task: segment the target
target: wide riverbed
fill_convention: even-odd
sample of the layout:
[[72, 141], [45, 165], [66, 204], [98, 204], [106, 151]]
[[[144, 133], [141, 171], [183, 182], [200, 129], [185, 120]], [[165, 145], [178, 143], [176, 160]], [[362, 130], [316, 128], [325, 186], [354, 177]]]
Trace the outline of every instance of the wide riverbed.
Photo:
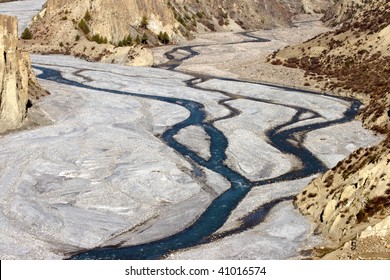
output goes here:
[[[1, 258], [61, 258], [86, 249], [111, 245], [131, 246], [155, 241], [165, 248], [157, 252], [153, 249], [149, 255], [139, 254], [140, 258], [159, 257], [173, 250], [203, 243], [209, 250], [189, 251], [182, 257], [206, 258], [262, 258], [283, 259], [297, 256], [298, 250], [310, 241], [310, 225], [292, 208], [291, 199], [317, 172], [335, 164], [338, 158], [361, 146], [376, 142], [376, 138], [353, 121], [344, 113], [357, 110], [353, 102], [331, 97], [238, 81], [213, 78], [203, 79], [175, 72], [150, 68], [137, 68], [86, 62], [74, 58], [61, 56], [33, 56], [33, 63], [41, 77], [43, 86], [53, 94], [43, 99], [39, 105], [54, 124], [6, 136], [1, 139], [0, 159], [1, 163], [0, 176], [3, 201], [0, 222], [2, 226]], [[329, 154], [323, 155], [325, 148], [319, 154], [315, 148], [306, 149], [305, 144], [314, 141], [326, 147], [326, 137], [332, 137], [332, 147]], [[121, 253], [108, 251], [101, 255], [88, 255], [85, 257], [110, 258], [138, 258], [122, 249]], [[249, 213], [257, 213], [261, 217], [245, 223]], [[306, 137], [306, 132], [318, 129], [314, 137]], [[326, 134], [321, 135], [321, 127], [327, 127]], [[332, 133], [332, 126], [338, 133]], [[328, 161], [320, 161], [325, 156]]]
[[[141, 259], [167, 257], [185, 259], [283, 259], [299, 257], [299, 251], [316, 241], [307, 222], [292, 206], [292, 197], [314, 177], [359, 147], [376, 143], [380, 140], [352, 119], [359, 105], [355, 101], [242, 81], [209, 76], [197, 76], [155, 68], [138, 68], [87, 62], [64, 56], [35, 56], [31, 57], [41, 83], [52, 94], [39, 102], [39, 107], [52, 122], [50, 125], [8, 135], [0, 139], [0, 176], [2, 201], [0, 215], [0, 258], [6, 259], [110, 258]], [[187, 47], [170, 53], [174, 57], [181, 52], [185, 59], [191, 49]], [[253, 39], [252, 44], [264, 44], [267, 40]], [[165, 68], [173, 68], [181, 63], [180, 59]], [[112, 250], [111, 246], [120, 246], [124, 248]]]

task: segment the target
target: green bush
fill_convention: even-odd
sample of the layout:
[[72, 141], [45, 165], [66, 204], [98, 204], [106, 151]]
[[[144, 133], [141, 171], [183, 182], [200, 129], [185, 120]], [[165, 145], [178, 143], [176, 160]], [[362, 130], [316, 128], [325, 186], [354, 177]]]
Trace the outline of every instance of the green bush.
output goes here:
[[91, 41], [93, 41], [99, 44], [106, 44], [107, 42], [107, 38], [102, 36], [98, 34], [94, 34], [91, 39]]
[[78, 25], [78, 27], [82, 30], [84, 34], [86, 34], [90, 33], [90, 30], [87, 24], [84, 19], [81, 19]]
[[146, 16], [143, 16], [140, 24], [140, 28], [147, 29], [148, 25], [148, 20]]
[[25, 40], [29, 40], [33, 38], [33, 36], [30, 30], [28, 29], [30, 28], [25, 28], [25, 29], [22, 34], [21, 37], [21, 38]]
[[131, 35], [130, 34], [123, 39], [123, 44], [124, 46], [128, 46], [133, 44], [133, 39]]
[[148, 38], [146, 34], [144, 33], [141, 39], [141, 43], [143, 44], [147, 44]]
[[129, 35], [124, 37], [123, 40], [119, 41], [116, 45], [116, 46], [121, 47], [125, 46], [129, 46], [133, 45], [133, 39], [131, 35], [129, 33]]
[[170, 41], [169, 34], [168, 36], [167, 32], [164, 32], [164, 33], [161, 31], [158, 36], [159, 41], [164, 44], [168, 44]]

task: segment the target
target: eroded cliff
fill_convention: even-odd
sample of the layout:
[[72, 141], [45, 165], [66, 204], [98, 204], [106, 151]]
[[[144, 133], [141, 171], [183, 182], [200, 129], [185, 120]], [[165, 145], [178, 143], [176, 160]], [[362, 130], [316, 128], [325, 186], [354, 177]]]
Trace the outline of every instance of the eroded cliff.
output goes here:
[[3, 15], [0, 15], [0, 101], [1, 105], [0, 112], [0, 133], [17, 128], [21, 125], [25, 118], [27, 113], [27, 107], [31, 106], [34, 100], [45, 94], [38, 84], [34, 74], [32, 71], [30, 59], [28, 53], [20, 51], [18, 45], [18, 39], [17, 18]]

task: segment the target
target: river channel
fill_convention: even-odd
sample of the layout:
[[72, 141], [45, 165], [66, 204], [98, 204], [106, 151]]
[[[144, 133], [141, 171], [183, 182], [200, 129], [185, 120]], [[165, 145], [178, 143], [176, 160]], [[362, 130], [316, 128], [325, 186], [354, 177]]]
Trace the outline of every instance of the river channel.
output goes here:
[[[213, 234], [224, 225], [231, 213], [254, 186], [259, 186], [283, 181], [303, 178], [326, 170], [325, 165], [298, 141], [296, 135], [306, 134], [311, 131], [336, 124], [347, 122], [353, 119], [359, 107], [359, 103], [349, 99], [350, 106], [339, 119], [287, 128], [298, 121], [302, 121], [303, 116], [308, 116], [305, 120], [315, 119], [321, 117], [318, 113], [307, 108], [273, 102], [265, 99], [250, 97], [243, 95], [233, 95], [226, 91], [205, 89], [200, 84], [210, 79], [220, 79], [215, 77], [191, 74], [193, 78], [186, 81], [188, 87], [225, 95], [226, 99], [220, 101], [219, 104], [231, 112], [226, 116], [211, 120], [206, 120], [207, 115], [203, 104], [192, 100], [154, 95], [147, 95], [117, 90], [94, 87], [78, 82], [64, 78], [59, 71], [40, 66], [34, 67], [42, 72], [38, 77], [42, 79], [91, 90], [154, 100], [179, 105], [190, 112], [190, 117], [172, 126], [160, 136], [165, 143], [194, 164], [196, 169], [206, 168], [220, 174], [230, 182], [231, 187], [216, 198], [203, 213], [200, 217], [184, 230], [165, 238], [144, 244], [128, 247], [115, 247], [99, 248], [75, 254], [71, 259], [159, 259], [174, 251], [206, 243], [229, 234], [245, 231], [260, 223], [274, 206], [283, 201], [292, 200], [290, 196], [276, 199], [257, 209], [240, 227], [221, 235]], [[237, 117], [241, 113], [226, 103], [235, 99], [243, 99], [291, 108], [296, 111], [295, 115], [287, 122], [267, 131], [266, 135], [270, 144], [281, 152], [294, 156], [301, 162], [300, 167], [279, 176], [262, 180], [252, 181], [225, 164], [226, 158], [226, 153], [229, 143], [225, 135], [214, 125], [217, 121]], [[210, 138], [210, 158], [204, 159], [195, 152], [175, 140], [175, 137], [181, 130], [191, 126], [197, 126], [203, 128]], [[176, 67], [183, 61], [198, 54], [191, 47], [177, 47], [165, 55], [171, 60], [160, 67], [175, 71]], [[186, 57], [176, 60], [175, 53], [180, 51], [189, 53]], [[254, 40], [262, 41], [262, 38], [254, 38], [250, 42]], [[83, 72], [79, 69], [78, 74]]]

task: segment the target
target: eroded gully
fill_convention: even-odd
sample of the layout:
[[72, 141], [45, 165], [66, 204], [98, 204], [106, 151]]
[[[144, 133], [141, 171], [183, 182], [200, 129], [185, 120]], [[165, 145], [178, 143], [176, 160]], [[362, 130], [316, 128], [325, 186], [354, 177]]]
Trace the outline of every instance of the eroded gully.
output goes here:
[[[157, 259], [162, 258], [170, 252], [214, 241], [221, 238], [250, 229], [262, 222], [275, 205], [293, 198], [288, 196], [279, 198], [263, 205], [243, 218], [240, 226], [219, 234], [214, 234], [227, 220], [230, 214], [253, 187], [302, 178], [325, 171], [326, 167], [316, 156], [303, 146], [302, 141], [304, 135], [311, 131], [336, 124], [350, 121], [355, 115], [359, 106], [358, 102], [350, 100], [350, 107], [344, 112], [344, 116], [336, 120], [317, 122], [322, 118], [319, 114], [311, 109], [297, 106], [288, 105], [263, 99], [234, 94], [219, 90], [203, 88], [202, 83], [211, 79], [228, 80], [222, 78], [191, 74], [192, 78], [186, 81], [187, 86], [196, 89], [226, 96], [227, 97], [218, 103], [230, 111], [226, 116], [211, 120], [206, 120], [207, 115], [203, 104], [188, 99], [148, 95], [130, 92], [95, 87], [64, 78], [59, 71], [48, 68], [50, 67], [34, 66], [42, 72], [38, 78], [49, 80], [68, 85], [97, 91], [130, 96], [174, 104], [181, 106], [190, 112], [190, 116], [186, 119], [167, 129], [160, 137], [166, 144], [174, 149], [199, 169], [206, 168], [220, 174], [231, 183], [231, 187], [216, 198], [212, 202], [199, 218], [194, 221], [189, 227], [173, 235], [149, 243], [126, 247], [112, 247], [98, 248], [74, 254], [70, 259]], [[218, 121], [234, 118], [241, 113], [227, 102], [237, 99], [244, 99], [256, 102], [294, 109], [296, 113], [289, 121], [265, 132], [269, 143], [283, 153], [294, 156], [301, 162], [299, 167], [279, 176], [262, 180], [252, 181], [225, 164], [228, 140], [222, 132], [213, 125]], [[181, 130], [190, 126], [199, 126], [210, 136], [210, 158], [206, 160], [190, 149], [176, 141], [174, 137]], [[178, 47], [167, 53], [168, 62], [158, 67], [174, 71], [185, 60], [199, 54], [194, 50], [195, 46], [189, 47]], [[241, 34], [251, 39], [237, 43], [258, 42], [265, 42], [263, 38], [258, 38], [248, 33]], [[293, 124], [308, 119], [317, 119], [315, 123], [287, 128]], [[179, 59], [175, 59], [175, 53], [185, 51], [188, 55]], [[81, 75], [84, 70], [78, 70], [73, 74]], [[230, 81], [245, 83], [249, 82], [230, 79]]]

